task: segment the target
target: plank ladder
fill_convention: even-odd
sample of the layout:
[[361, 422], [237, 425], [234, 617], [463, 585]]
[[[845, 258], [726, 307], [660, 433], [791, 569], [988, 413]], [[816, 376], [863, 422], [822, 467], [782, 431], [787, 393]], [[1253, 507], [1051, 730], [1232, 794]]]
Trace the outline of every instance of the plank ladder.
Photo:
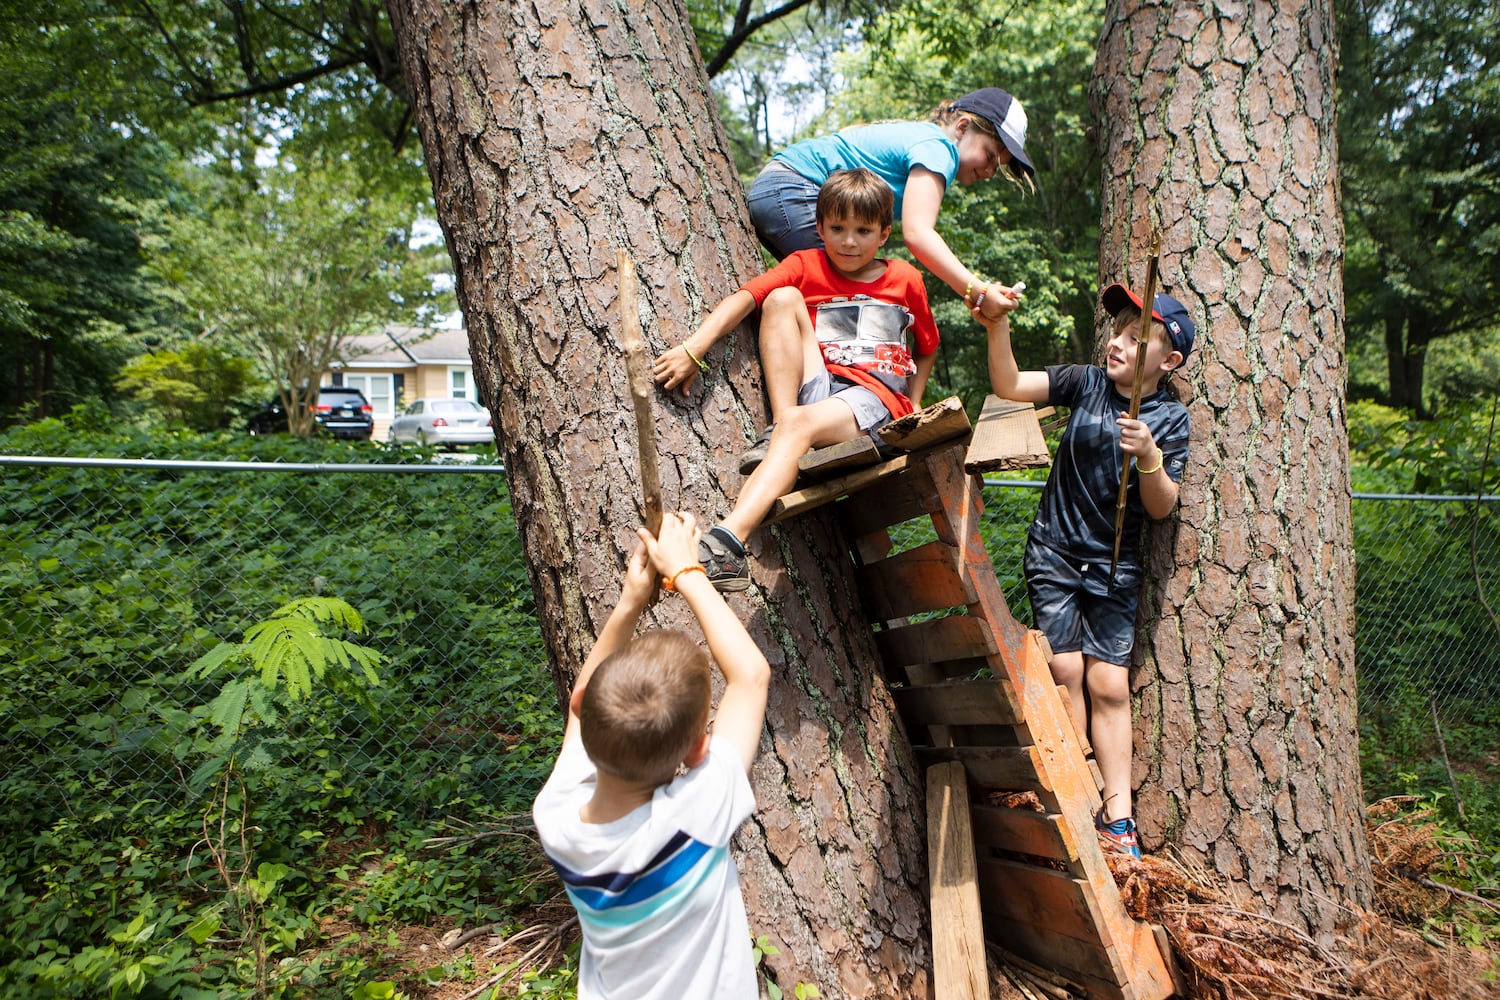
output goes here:
[[[1100, 784], [1063, 692], [1052, 683], [1046, 639], [1017, 622], [1008, 607], [980, 533], [982, 471], [1046, 464], [1046, 449], [1033, 407], [989, 398], [973, 435], [958, 399], [945, 400], [893, 426], [885, 439], [909, 451], [792, 492], [776, 502], [767, 524], [837, 500], [886, 681], [919, 761], [928, 768], [929, 866], [932, 875], [935, 997], [940, 1000], [989, 996], [984, 939], [1080, 987], [1090, 999], [1161, 1000], [1174, 994], [1170, 953], [1163, 934], [1128, 914], [1094, 833], [1093, 818], [1100, 805]], [[803, 461], [804, 472], [849, 467], [852, 443], [813, 453]], [[910, 521], [933, 540], [896, 552], [891, 529]], [[1032, 792], [1041, 810], [990, 804], [992, 792]]]

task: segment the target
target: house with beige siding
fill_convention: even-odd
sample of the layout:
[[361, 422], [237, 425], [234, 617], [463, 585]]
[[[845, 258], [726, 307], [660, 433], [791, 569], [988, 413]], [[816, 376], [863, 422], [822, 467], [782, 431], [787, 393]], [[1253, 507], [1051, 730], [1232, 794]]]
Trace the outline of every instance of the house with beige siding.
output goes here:
[[325, 384], [353, 386], [360, 389], [372, 405], [374, 421], [373, 440], [384, 441], [392, 418], [410, 402], [419, 398], [469, 398], [481, 403], [474, 382], [466, 330], [391, 326], [381, 332], [360, 337], [354, 343], [348, 357], [325, 377]]

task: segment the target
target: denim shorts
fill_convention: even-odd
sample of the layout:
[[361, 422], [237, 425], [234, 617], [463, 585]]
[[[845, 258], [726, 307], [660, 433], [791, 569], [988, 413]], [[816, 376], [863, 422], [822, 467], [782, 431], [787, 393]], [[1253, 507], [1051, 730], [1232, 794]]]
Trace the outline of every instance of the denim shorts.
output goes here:
[[749, 188], [747, 199], [752, 222], [761, 243], [780, 261], [797, 250], [820, 248], [823, 244], [816, 227], [816, 206], [820, 186], [778, 161], [772, 161], [760, 173]]
[[1037, 628], [1045, 635], [1053, 652], [1080, 652], [1106, 662], [1128, 666], [1134, 643], [1137, 609], [1143, 574], [1138, 566], [1118, 565], [1111, 585], [1109, 561], [1083, 562], [1029, 538], [1025, 549], [1024, 572]]
[[891, 414], [879, 397], [869, 389], [843, 378], [833, 376], [825, 367], [800, 387], [797, 404], [805, 406], [831, 398], [836, 398], [848, 405], [852, 411], [857, 425], [860, 430], [871, 435], [877, 445], [881, 444], [876, 432], [892, 420]]

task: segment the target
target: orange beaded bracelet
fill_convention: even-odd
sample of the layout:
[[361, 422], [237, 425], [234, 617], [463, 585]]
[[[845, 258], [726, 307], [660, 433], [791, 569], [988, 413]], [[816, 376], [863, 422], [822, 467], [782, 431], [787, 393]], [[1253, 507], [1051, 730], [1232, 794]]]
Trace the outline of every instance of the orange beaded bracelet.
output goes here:
[[666, 590], [672, 592], [677, 592], [676, 583], [677, 579], [684, 574], [694, 572], [702, 572], [706, 574], [706, 569], [700, 564], [693, 564], [678, 571], [669, 577], [664, 577], [662, 581], [662, 587]]

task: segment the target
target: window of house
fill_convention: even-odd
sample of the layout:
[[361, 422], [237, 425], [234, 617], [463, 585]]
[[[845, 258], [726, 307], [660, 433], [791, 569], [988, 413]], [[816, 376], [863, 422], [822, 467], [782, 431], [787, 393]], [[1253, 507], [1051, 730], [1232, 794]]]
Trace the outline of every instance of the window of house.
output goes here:
[[455, 367], [449, 369], [450, 375], [450, 398], [465, 399], [472, 398], [470, 383], [472, 378], [472, 369], [468, 367]]
[[394, 393], [393, 380], [391, 374], [357, 373], [345, 373], [344, 384], [361, 390], [372, 405], [372, 416], [377, 419], [391, 419], [394, 415]]

